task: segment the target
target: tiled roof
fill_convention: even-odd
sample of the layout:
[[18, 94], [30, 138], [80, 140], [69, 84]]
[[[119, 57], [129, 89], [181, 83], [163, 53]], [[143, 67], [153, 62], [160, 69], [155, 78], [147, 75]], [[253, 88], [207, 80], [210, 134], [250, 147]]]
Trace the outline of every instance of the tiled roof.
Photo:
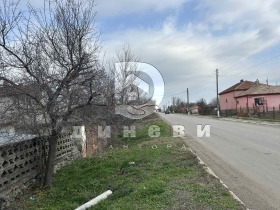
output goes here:
[[246, 81], [240, 81], [240, 82], [223, 91], [219, 93], [219, 95], [235, 91], [245, 90], [243, 91], [250, 89], [248, 88], [252, 87], [256, 85], [256, 82]]
[[280, 86], [275, 86], [260, 84], [261, 85], [257, 85], [250, 88], [248, 90], [241, 93], [237, 96], [236, 97], [236, 98], [245, 96], [256, 95], [263, 95], [276, 94], [280, 94]]
[[0, 85], [0, 97], [10, 97], [18, 95], [24, 94], [24, 92], [28, 92], [30, 93], [34, 92], [38, 90], [39, 89], [34, 87], [36, 86], [28, 85], [19, 85], [18, 88], [14, 87], [10, 85]]

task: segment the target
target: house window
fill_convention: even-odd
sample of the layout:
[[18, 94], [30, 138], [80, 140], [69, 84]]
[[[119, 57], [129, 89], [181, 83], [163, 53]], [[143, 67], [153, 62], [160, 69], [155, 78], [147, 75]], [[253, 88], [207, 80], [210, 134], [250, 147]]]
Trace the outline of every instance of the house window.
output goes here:
[[239, 105], [239, 101], [237, 101], [237, 105]]
[[255, 98], [255, 105], [263, 105], [264, 103], [264, 98], [263, 97], [261, 98]]
[[228, 103], [228, 100], [226, 98], [226, 103]]

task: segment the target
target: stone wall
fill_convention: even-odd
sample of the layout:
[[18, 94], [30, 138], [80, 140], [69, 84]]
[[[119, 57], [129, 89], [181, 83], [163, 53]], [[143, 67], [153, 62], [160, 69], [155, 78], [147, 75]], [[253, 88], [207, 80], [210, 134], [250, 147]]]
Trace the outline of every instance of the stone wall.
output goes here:
[[[26, 188], [32, 184], [40, 174], [42, 170], [42, 159], [43, 152], [48, 151], [48, 145], [47, 141], [37, 138], [28, 140], [7, 144], [0, 146], [0, 209], [4, 208], [4, 206], [8, 206], [11, 201]], [[66, 164], [79, 157], [79, 153], [77, 149], [74, 145], [73, 139], [68, 135], [60, 138], [58, 142], [57, 149], [57, 156], [55, 170], [57, 170]]]

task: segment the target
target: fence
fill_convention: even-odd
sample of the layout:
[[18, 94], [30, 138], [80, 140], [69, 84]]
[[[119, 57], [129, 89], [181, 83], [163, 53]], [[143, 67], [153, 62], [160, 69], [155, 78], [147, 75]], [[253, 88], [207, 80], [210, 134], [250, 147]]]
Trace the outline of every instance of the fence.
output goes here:
[[230, 116], [245, 117], [252, 117], [256, 118], [269, 119], [280, 120], [280, 106], [275, 107], [261, 106], [255, 106], [251, 107], [238, 107], [237, 109], [231, 110], [222, 110], [221, 112], [221, 116], [226, 116], [226, 117]]
[[222, 110], [220, 111], [220, 115], [224, 117], [228, 117], [237, 116], [237, 110], [235, 109], [233, 110]]
[[[26, 188], [32, 184], [40, 174], [42, 167], [43, 153], [47, 153], [48, 149], [48, 145], [47, 141], [37, 138], [32, 139], [3, 145], [0, 148], [0, 208], [4, 206], [8, 206], [11, 201]], [[57, 170], [61, 167], [79, 156], [77, 149], [74, 147], [74, 143], [71, 137], [67, 135], [60, 138], [57, 145], [57, 153], [56, 164], [55, 169]]]

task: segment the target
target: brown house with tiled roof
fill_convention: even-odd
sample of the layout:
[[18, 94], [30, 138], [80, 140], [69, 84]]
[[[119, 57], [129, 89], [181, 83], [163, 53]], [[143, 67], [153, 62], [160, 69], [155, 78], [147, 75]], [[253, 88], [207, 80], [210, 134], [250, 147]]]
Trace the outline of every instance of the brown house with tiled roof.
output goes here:
[[234, 85], [219, 93], [220, 108], [222, 111], [225, 110], [236, 110], [238, 104], [237, 103], [236, 96], [237, 96], [252, 87], [256, 85], [256, 82], [240, 80], [240, 82]]

